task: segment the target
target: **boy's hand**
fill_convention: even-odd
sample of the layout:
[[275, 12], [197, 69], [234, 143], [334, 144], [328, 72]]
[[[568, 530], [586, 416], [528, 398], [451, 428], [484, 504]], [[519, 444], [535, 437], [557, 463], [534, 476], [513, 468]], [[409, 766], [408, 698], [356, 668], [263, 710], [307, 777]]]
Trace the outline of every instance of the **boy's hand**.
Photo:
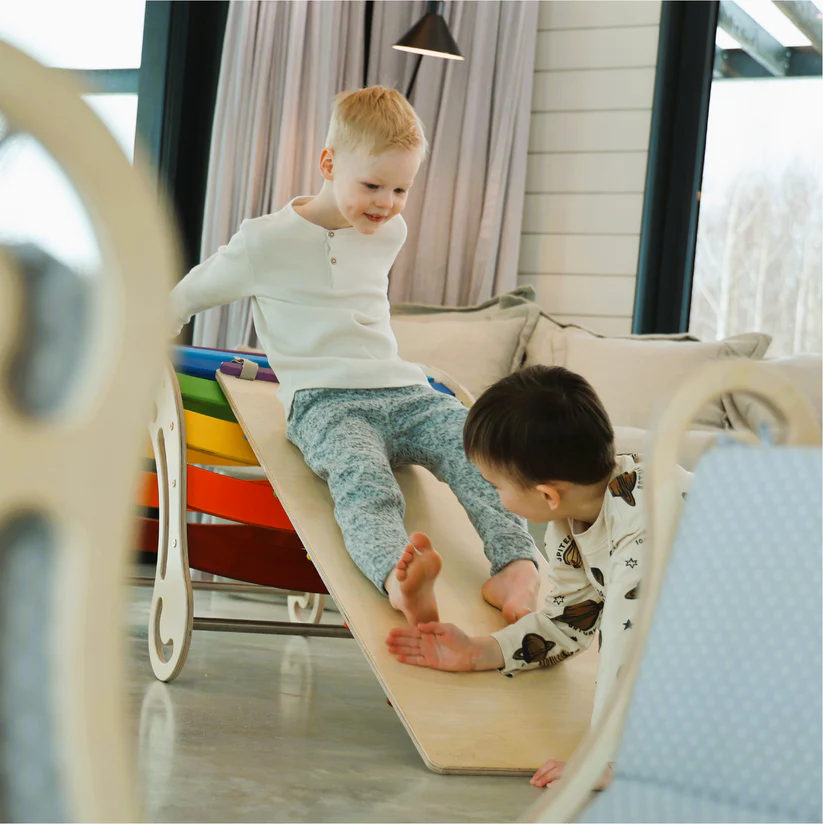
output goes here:
[[[540, 787], [550, 786], [562, 776], [566, 763], [567, 762], [550, 759], [541, 766], [530, 780], [530, 784]], [[609, 764], [593, 789], [596, 791], [604, 790], [610, 784], [613, 777], [612, 765]]]
[[550, 759], [541, 766], [530, 780], [530, 784], [539, 787], [549, 786], [555, 781], [561, 777], [566, 763], [565, 761], [556, 760]]
[[498, 644], [491, 636], [472, 638], [453, 624], [430, 622], [413, 627], [396, 628], [391, 630], [386, 642], [390, 652], [403, 663], [449, 671], [465, 671], [495, 669], [503, 666], [504, 660]]

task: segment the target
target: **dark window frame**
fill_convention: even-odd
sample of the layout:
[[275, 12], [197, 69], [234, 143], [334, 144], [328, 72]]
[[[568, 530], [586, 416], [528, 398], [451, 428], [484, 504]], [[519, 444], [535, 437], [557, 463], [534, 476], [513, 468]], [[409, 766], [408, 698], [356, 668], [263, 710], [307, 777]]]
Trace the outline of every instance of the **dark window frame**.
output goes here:
[[634, 334], [684, 332], [688, 330], [699, 207], [699, 192], [701, 183], [712, 78], [719, 3], [682, 0], [664, 0], [661, 10], [657, 67], [641, 229], [633, 325]]
[[[689, 327], [700, 196], [711, 90], [713, 81], [734, 82], [734, 78], [821, 76], [821, 54], [812, 47], [784, 47], [739, 8], [725, 0], [694, 2], [687, 0], [664, 0], [661, 9], [657, 65], [639, 250], [633, 324], [634, 334], [686, 333]], [[718, 25], [727, 30], [733, 29], [744, 49], [718, 49], [715, 44]], [[819, 34], [803, 32], [819, 39]]]
[[229, 3], [225, 0], [210, 2], [193, 2], [189, 0], [152, 0], [146, 4], [142, 64], [140, 74], [137, 125], [138, 136], [157, 174], [158, 185], [163, 187], [175, 208], [182, 248], [184, 273], [199, 262], [211, 137], [225, 30]]

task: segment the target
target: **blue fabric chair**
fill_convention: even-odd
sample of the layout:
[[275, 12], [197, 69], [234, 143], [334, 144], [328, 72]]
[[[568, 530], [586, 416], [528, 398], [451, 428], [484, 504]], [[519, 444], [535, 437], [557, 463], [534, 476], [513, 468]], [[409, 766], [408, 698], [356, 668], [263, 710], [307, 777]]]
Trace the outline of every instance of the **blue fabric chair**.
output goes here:
[[814, 447], [755, 448], [730, 445], [716, 449], [702, 458], [683, 512], [634, 687], [615, 764], [613, 785], [594, 799], [577, 820], [591, 822], [820, 822], [822, 757], [821, 684], [821, 543], [821, 451]]

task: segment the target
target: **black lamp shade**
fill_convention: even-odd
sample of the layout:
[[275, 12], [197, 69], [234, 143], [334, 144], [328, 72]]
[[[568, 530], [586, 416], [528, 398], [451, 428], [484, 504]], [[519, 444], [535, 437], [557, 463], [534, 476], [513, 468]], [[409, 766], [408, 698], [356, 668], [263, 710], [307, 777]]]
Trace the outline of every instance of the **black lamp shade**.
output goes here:
[[464, 59], [444, 19], [440, 14], [429, 12], [392, 47], [398, 50], [456, 60]]

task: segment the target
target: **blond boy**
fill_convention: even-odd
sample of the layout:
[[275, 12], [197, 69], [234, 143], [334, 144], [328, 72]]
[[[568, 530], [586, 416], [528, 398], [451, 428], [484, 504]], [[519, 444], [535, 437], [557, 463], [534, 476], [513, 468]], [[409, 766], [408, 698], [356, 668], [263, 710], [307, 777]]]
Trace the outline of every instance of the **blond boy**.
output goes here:
[[[348, 552], [357, 565], [412, 625], [439, 618], [432, 586], [441, 560], [424, 535], [407, 535], [404, 526], [405, 503], [391, 469], [408, 464], [423, 465], [452, 488], [483, 539], [492, 572], [481, 593], [512, 622], [536, 608], [537, 591], [536, 549], [522, 519], [503, 508], [493, 489], [466, 458], [462, 448], [462, 433], [467, 411], [456, 399], [432, 390], [422, 369], [399, 358], [390, 323], [388, 273], [406, 238], [407, 228], [401, 214], [427, 148], [422, 126], [410, 104], [396, 90], [374, 87], [338, 96], [319, 166], [325, 182], [317, 196], [295, 198], [279, 212], [245, 221], [229, 243], [187, 275], [172, 292], [172, 303], [178, 331], [194, 313], [241, 298], [251, 298], [257, 335], [280, 382], [279, 397], [288, 415], [287, 437], [301, 450], [310, 469], [327, 481]], [[402, 559], [408, 547], [417, 561], [410, 569]]]

